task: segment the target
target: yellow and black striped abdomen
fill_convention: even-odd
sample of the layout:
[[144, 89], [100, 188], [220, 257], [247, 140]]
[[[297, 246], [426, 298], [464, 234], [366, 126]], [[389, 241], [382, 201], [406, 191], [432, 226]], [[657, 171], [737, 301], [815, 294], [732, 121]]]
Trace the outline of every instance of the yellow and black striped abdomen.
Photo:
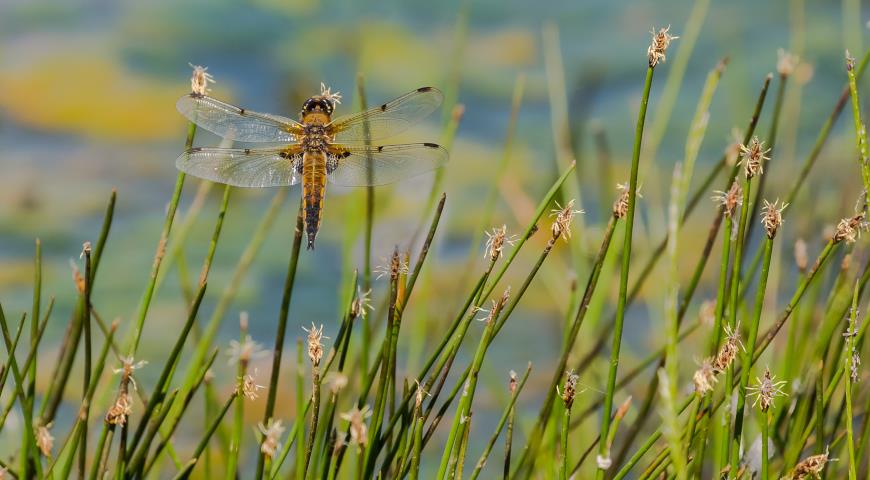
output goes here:
[[303, 211], [305, 227], [308, 241], [307, 249], [313, 249], [315, 240], [320, 224], [327, 177], [325, 153], [317, 151], [304, 152], [302, 171], [303, 203]]

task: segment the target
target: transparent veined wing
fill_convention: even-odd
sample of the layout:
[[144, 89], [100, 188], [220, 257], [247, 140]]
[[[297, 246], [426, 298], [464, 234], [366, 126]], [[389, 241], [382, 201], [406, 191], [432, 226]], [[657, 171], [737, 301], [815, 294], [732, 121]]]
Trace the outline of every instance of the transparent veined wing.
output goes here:
[[180, 155], [176, 161], [176, 167], [187, 174], [213, 181], [239, 187], [264, 187], [293, 185], [299, 183], [301, 177], [297, 167], [301, 162], [302, 154], [288, 149], [245, 149], [201, 148], [195, 147]]
[[432, 143], [374, 146], [334, 146], [336, 153], [329, 153], [336, 163], [336, 168], [327, 176], [333, 184], [345, 186], [358, 186], [383, 185], [431, 171], [446, 164], [449, 154], [442, 146]]
[[331, 122], [327, 127], [327, 133], [334, 136], [336, 143], [350, 144], [355, 143], [365, 143], [368, 134], [368, 141], [381, 140], [400, 133], [404, 131], [436, 110], [443, 100], [443, 93], [434, 87], [422, 87], [386, 103], [363, 112], [342, 117]]
[[225, 103], [210, 97], [191, 93], [180, 98], [176, 104], [178, 111], [197, 125], [220, 136], [231, 140], [243, 142], [256, 142], [289, 143], [296, 141], [296, 136], [303, 131], [301, 124], [289, 118], [270, 114], [254, 112]]

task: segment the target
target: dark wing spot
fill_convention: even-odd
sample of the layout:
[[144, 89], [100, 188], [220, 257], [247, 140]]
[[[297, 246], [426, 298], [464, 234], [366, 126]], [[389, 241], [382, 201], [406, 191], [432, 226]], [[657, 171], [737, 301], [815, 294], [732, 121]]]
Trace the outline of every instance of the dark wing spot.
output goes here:
[[245, 154], [248, 155], [252, 152], [251, 151], [250, 148], [245, 148], [244, 151]]
[[203, 95], [198, 93], [192, 92], [188, 95], [188, 96], [195, 99], [202, 98], [205, 96]]
[[199, 152], [203, 149], [200, 147], [193, 147], [189, 149], [190, 154], [191, 153]]
[[378, 146], [377, 148], [378, 152], [382, 152], [384, 148], [384, 146]]
[[423, 143], [424, 146], [430, 148], [440, 148], [440, 145], [434, 143], [430, 143], [427, 142]]
[[433, 90], [433, 87], [432, 87], [426, 86], [428, 87], [422, 87], [417, 89], [418, 92], [427, 92]]
[[244, 108], [240, 108], [240, 112], [239, 110], [240, 115], [245, 115], [246, 111]]
[[387, 107], [387, 104], [383, 104], [380, 106], [380, 110], [382, 111], [386, 111]]
[[341, 154], [342, 158], [346, 158], [350, 156], [351, 154], [351, 152], [349, 151], [343, 151]]

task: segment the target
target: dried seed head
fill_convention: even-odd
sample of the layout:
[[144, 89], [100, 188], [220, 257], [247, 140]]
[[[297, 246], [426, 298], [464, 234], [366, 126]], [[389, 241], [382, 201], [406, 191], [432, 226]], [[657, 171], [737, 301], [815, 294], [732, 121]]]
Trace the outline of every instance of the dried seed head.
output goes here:
[[849, 72], [853, 71], [855, 66], [855, 58], [851, 56], [851, 55], [848, 49], [845, 51], [846, 67]]
[[491, 261], [495, 262], [502, 255], [504, 246], [506, 245], [513, 246], [517, 240], [517, 236], [515, 235], [508, 236], [506, 232], [506, 225], [502, 225], [502, 227], [493, 227], [491, 232], [489, 231], [485, 232], [487, 239], [485, 245], [485, 257], [489, 257]]
[[207, 67], [196, 65], [189, 63], [189, 65], [193, 70], [191, 78], [191, 90], [195, 95], [199, 95], [201, 96], [206, 95], [210, 92], [210, 88], [207, 86], [211, 83], [216, 83], [212, 75], [207, 72]]
[[247, 365], [251, 360], [265, 357], [270, 353], [263, 349], [262, 345], [252, 339], [251, 335], [246, 335], [242, 341], [231, 340], [229, 348], [227, 352], [229, 359], [228, 364], [233, 365], [241, 363]]
[[[612, 211], [615, 218], [623, 218], [627, 215], [629, 203], [629, 182], [624, 183], [617, 183], [616, 187], [619, 195], [614, 203]], [[640, 186], [635, 193], [636, 198], [642, 198]]]
[[661, 28], [657, 33], [654, 29], [650, 32], [652, 36], [652, 40], [650, 45], [648, 48], [648, 63], [650, 67], [655, 67], [660, 62], [664, 62], [666, 59], [666, 51], [671, 41], [680, 38], [669, 34], [670, 25], [665, 28]]
[[753, 407], [758, 407], [765, 412], [770, 408], [776, 396], [784, 396], [788, 395], [781, 388], [787, 383], [784, 381], [776, 381], [767, 368], [762, 379], [756, 378], [756, 385], [747, 387], [748, 395], [754, 397]]
[[415, 408], [420, 411], [423, 401], [426, 396], [431, 396], [423, 387], [419, 381], [415, 379], [416, 386], [415, 401]]
[[91, 255], [92, 251], [92, 247], [91, 242], [87, 241], [83, 243], [83, 247], [81, 252], [80, 255], [80, 259], [81, 259], [87, 256], [89, 257]]
[[738, 206], [742, 206], [742, 202], [743, 192], [741, 187], [737, 181], [734, 181], [728, 191], [715, 191], [712, 200], [723, 208], [723, 213], [728, 217], [733, 217]]
[[320, 85], [321, 89], [321, 93], [320, 96], [329, 101], [335, 104], [341, 104], [340, 100], [342, 99], [342, 95], [337, 91], [333, 93], [330, 88], [325, 85], [322, 81]]
[[323, 326], [322, 324], [318, 327], [312, 322], [310, 329], [303, 327], [301, 328], [308, 333], [307, 342], [307, 352], [312, 365], [319, 366], [323, 353], [322, 338], [330, 338], [323, 335]]
[[379, 265], [374, 268], [374, 272], [377, 273], [376, 279], [379, 279], [385, 276], [388, 276], [392, 279], [396, 279], [401, 274], [406, 274], [410, 271], [406, 260], [396, 252], [389, 260], [382, 258], [384, 265]]
[[766, 200], [763, 201], [764, 204], [762, 208], [762, 224], [764, 227], [767, 234], [768, 238], [773, 239], [776, 235], [778, 229], [783, 222], [782, 213], [788, 205], [787, 203], [779, 204], [778, 198], [775, 202], [771, 203]]
[[573, 207], [575, 202], [574, 198], [567, 203], [565, 207], [561, 207], [557, 201], [556, 203], [557, 209], [551, 210], [551, 217], [555, 217], [554, 223], [552, 225], [552, 234], [554, 239], [561, 237], [567, 242], [571, 236], [571, 224], [575, 215], [585, 213], [581, 210], [574, 210]]
[[513, 394], [516, 390], [518, 382], [517, 378], [517, 374], [514, 370], [510, 370], [509, 375], [509, 393]]
[[808, 264], [808, 257], [807, 246], [806, 242], [802, 239], [798, 239], [795, 244], [794, 251], [795, 261], [798, 268], [801, 273], [805, 272], [807, 268]]
[[570, 409], [572, 407], [575, 396], [577, 392], [576, 390], [576, 386], [579, 376], [572, 371], [567, 371], [564, 386], [560, 393], [557, 386], [557, 391], [562, 399], [566, 409]]
[[770, 158], [766, 155], [770, 152], [770, 148], [765, 148], [764, 142], [759, 140], [757, 136], [754, 136], [747, 145], [741, 145], [740, 149], [742, 156], [740, 163], [744, 169], [744, 173], [747, 179], [763, 174], [763, 163]]
[[790, 475], [791, 479], [819, 478], [821, 478], [820, 474], [828, 462], [834, 460], [829, 458], [829, 450], [827, 447], [825, 453], [811, 456], [803, 460], [795, 466]]
[[137, 385], [133, 377], [134, 371], [143, 367], [149, 362], [142, 360], [137, 362], [130, 356], [121, 359], [121, 367], [113, 369], [113, 373], [118, 374], [118, 373], [122, 374], [122, 383], [126, 383], [128, 382], [133, 385], [134, 389], [136, 389]]
[[712, 391], [717, 381], [716, 375], [716, 371], [713, 365], [714, 359], [712, 357], [704, 360], [700, 363], [699, 368], [694, 372], [693, 379], [695, 391], [700, 397]]
[[235, 394], [241, 395], [249, 400], [253, 401], [258, 398], [258, 391], [265, 388], [264, 386], [256, 383], [255, 376], [258, 373], [256, 369], [253, 374], [246, 374], [239, 379], [235, 389]]
[[107, 413], [105, 417], [106, 422], [113, 425], [124, 425], [132, 411], [132, 401], [128, 393], [124, 388], [119, 393], [114, 403]]
[[53, 446], [54, 438], [51, 434], [49, 429], [53, 426], [51, 422], [46, 425], [38, 425], [35, 429], [34, 434], [37, 448], [39, 449], [43, 456], [50, 457]]
[[350, 423], [350, 443], [356, 445], [358, 450], [366, 446], [367, 442], [367, 427], [365, 421], [372, 413], [368, 405], [366, 405], [361, 409], [354, 406], [351, 410], [340, 415], [342, 419]]
[[739, 321], [733, 330], [727, 325], [723, 328], [726, 335], [725, 342], [717, 354], [713, 363], [713, 367], [717, 373], [725, 371], [731, 364], [736, 357], [739, 351], [744, 349], [740, 336], [739, 329]]
[[368, 311], [373, 311], [374, 308], [371, 303], [371, 289], [363, 292], [359, 286], [357, 288], [357, 293], [351, 305], [351, 315], [355, 318], [368, 316]]
[[850, 218], [841, 219], [837, 225], [834, 235], [833, 240], [836, 244], [843, 241], [847, 243], [854, 243], [859, 238], [862, 231], [868, 227], [864, 219], [864, 214], [861, 213]]
[[260, 451], [267, 457], [271, 459], [275, 457], [277, 453], [281, 450], [281, 445], [280, 440], [285, 430], [281, 420], [275, 420], [271, 418], [265, 426], [262, 422], [258, 423], [258, 428], [263, 437], [261, 444]]
[[850, 377], [853, 383], [859, 381], [859, 367], [861, 363], [860, 352], [854, 339], [857, 337], [860, 327], [860, 317], [856, 307], [855, 309], [850, 309], [847, 328], [843, 335], [848, 340], [846, 345], [850, 348], [849, 355], [846, 360], [850, 370]]
[[777, 71], [781, 77], [787, 77], [793, 73], [799, 61], [799, 57], [783, 49], [779, 49], [778, 52]]

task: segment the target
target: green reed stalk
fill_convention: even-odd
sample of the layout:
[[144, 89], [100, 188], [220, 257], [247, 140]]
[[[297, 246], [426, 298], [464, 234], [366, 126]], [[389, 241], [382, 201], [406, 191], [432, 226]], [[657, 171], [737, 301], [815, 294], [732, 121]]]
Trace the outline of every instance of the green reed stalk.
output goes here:
[[[364, 243], [364, 259], [362, 282], [362, 292], [371, 292], [371, 274], [372, 270], [371, 259], [373, 225], [374, 219], [375, 197], [374, 186], [368, 185], [365, 192], [365, 220]], [[361, 371], [368, 372], [369, 348], [371, 341], [371, 328], [367, 315], [362, 318], [362, 336]], [[367, 109], [367, 100], [363, 73], [357, 73], [357, 82], [358, 106], [362, 112]], [[364, 132], [364, 140], [367, 147], [371, 144], [368, 121], [363, 124]], [[368, 173], [371, 175], [371, 168]]]
[[865, 191], [870, 192], [870, 152], [868, 152], [867, 137], [866, 129], [861, 117], [861, 110], [856, 81], [854, 58], [850, 58], [847, 50], [847, 68], [848, 82], [851, 101], [856, 139], [856, 147], [859, 155], [858, 159], [864, 184]]
[[[296, 404], [296, 423], [297, 427], [292, 431], [295, 435], [294, 440], [296, 444], [295, 471], [298, 480], [303, 480], [302, 473], [304, 470], [304, 449], [303, 444], [305, 436], [305, 428], [304, 428], [307, 411], [304, 400], [304, 385], [305, 383], [304, 366], [303, 343], [301, 339], [297, 339], [296, 352], [296, 392], [295, 396]], [[262, 478], [262, 474], [258, 472], [257, 479]], [[261, 458], [263, 457], [261, 452]]]
[[[84, 282], [83, 305], [83, 316], [82, 320], [84, 332], [84, 361], [83, 384], [83, 396], [87, 391], [90, 383], [92, 371], [92, 343], [91, 320], [91, 291], [92, 291], [90, 270], [91, 268], [91, 251], [89, 245], [86, 243], [83, 252], [85, 269]], [[84, 478], [86, 471], [87, 453], [88, 427], [90, 412], [90, 401], [83, 398], [83, 407], [80, 415], [83, 416], [81, 430], [81, 448], [79, 451], [78, 474], [79, 478]]]
[[[145, 321], [155, 288], [156, 282], [164, 256], [180, 199], [185, 179], [185, 172], [178, 172], [175, 185], [157, 247], [149, 276], [148, 283], [141, 299], [135, 319], [129, 356], [134, 357], [138, 347]], [[196, 131], [196, 125], [190, 121], [185, 144], [185, 151], [192, 147]]]
[[[806, 275], [797, 286], [795, 291], [785, 308], [774, 325], [770, 327], [757, 345], [751, 362], [755, 363], [788, 319], [796, 306], [801, 300], [807, 288], [826, 264], [839, 242], [832, 239], [827, 244], [817, 258], [815, 262]], [[648, 452], [661, 436], [661, 430], [659, 429], [649, 436], [641, 446], [614, 476], [612, 480], [620, 480], [626, 477], [637, 464], [644, 455]], [[684, 411], [694, 400], [697, 396], [693, 393], [689, 398], [680, 405], [679, 412]], [[715, 411], [728, 395], [726, 393], [709, 412]]]
[[209, 245], [207, 253], [202, 266], [198, 282], [199, 286], [203, 285], [207, 280], [216, 250], [218, 241], [226, 214], [232, 188], [231, 186], [225, 184], [222, 198], [212, 236]]
[[[281, 363], [286, 332], [286, 328], [297, 268], [302, 238], [304, 232], [302, 201], [300, 201], [296, 222], [296, 226], [283, 292], [273, 353], [270, 379], [267, 396], [267, 401], [263, 417], [264, 426], [273, 417], [276, 402]], [[264, 454], [259, 452], [255, 478], [259, 479], [263, 477], [265, 459]], [[301, 466], [301, 461], [297, 461], [297, 467]]]
[[732, 457], [731, 464], [732, 472], [736, 472], [739, 458], [739, 448], [743, 431], [743, 424], [745, 409], [746, 392], [750, 377], [752, 361], [757, 337], [761, 314], [763, 307], [772, 255], [774, 239], [776, 232], [769, 230], [764, 245], [764, 254], [761, 273], [757, 290], [754, 309], [749, 326], [749, 333], [741, 361], [742, 365], [740, 380], [737, 393], [737, 402], [734, 417]]
[[[239, 454], [241, 449], [241, 443], [243, 438], [244, 420], [244, 401], [235, 402], [233, 417], [232, 434], [227, 455], [227, 463], [225, 469], [225, 476], [226, 480], [234, 480], [238, 475]], [[239, 341], [240, 349], [240, 355], [236, 367], [236, 374], [238, 379], [243, 379], [247, 373], [249, 358], [241, 358], [242, 346], [247, 341], [248, 329], [248, 324], [245, 318], [240, 323]]]
[[[629, 184], [628, 207], [622, 254], [622, 261], [616, 319], [613, 331], [613, 342], [601, 422], [601, 440], [599, 446], [599, 455], [605, 459], [610, 459], [610, 453], [606, 443], [606, 438], [609, 432], [612, 406], [613, 402], [625, 314], [628, 289], [628, 279], [631, 262], [632, 237], [636, 205], [637, 179], [644, 124], [655, 67], [651, 64], [647, 70], [646, 78], [643, 91], [635, 136]], [[598, 468], [596, 472], [596, 480], [603, 480], [605, 475], [605, 469]]]
[[769, 443], [771, 415], [769, 411], [766, 409], [761, 411], [760, 416], [760, 422], [762, 427], [761, 444], [761, 479], [769, 479]]
[[[39, 327], [41, 298], [42, 276], [42, 258], [41, 243], [38, 237], [35, 241], [34, 270], [34, 287], [31, 312], [30, 345], [31, 350], [36, 351], [38, 344]], [[37, 368], [37, 362], [35, 356], [34, 360], [30, 366], [25, 368], [29, 373], [30, 380], [27, 389], [27, 396], [34, 403]]]
[[845, 419], [847, 435], [847, 446], [849, 457], [849, 480], [857, 480], [858, 457], [855, 456], [855, 448], [853, 426], [854, 421], [852, 405], [853, 371], [857, 372], [858, 366], [856, 363], [857, 353], [855, 342], [857, 334], [857, 314], [859, 295], [859, 281], [856, 280], [852, 298], [852, 303], [849, 316], [846, 335], [848, 346], [845, 350], [844, 357], [845, 357], [844, 366], [846, 415]]
[[233, 392], [203, 436], [197, 446], [191, 459], [185, 464], [184, 468], [173, 477], [173, 480], [183, 480], [189, 478], [200, 457], [207, 446], [210, 439], [213, 435], [220, 425], [224, 417], [238, 396], [238, 392]]
[[[38, 346], [43, 337], [49, 319], [53, 310], [55, 300], [51, 298], [48, 304], [42, 320], [39, 325], [37, 333], [33, 340], [35, 340], [35, 345]], [[14, 407], [18, 397], [16, 393], [10, 396], [0, 415], [0, 433], [6, 424], [7, 417]], [[36, 358], [39, 350], [35, 347], [29, 351], [27, 356], [22, 364], [22, 369], [28, 371], [31, 365], [36, 362]], [[9, 357], [14, 356], [19, 340], [24, 329], [22, 324], [20, 324], [16, 331], [16, 335], [7, 351]], [[0, 393], [2, 393], [2, 389], [11, 370], [11, 361], [8, 365], [4, 365], [0, 370]]]
[[530, 373], [532, 366], [530, 361], [524, 374], [517, 384], [512, 379], [512, 386], [511, 397], [502, 414], [494, 432], [489, 439], [483, 452], [479, 458], [471, 475], [470, 480], [476, 480], [485, 465], [490, 454], [501, 432], [505, 425], [515, 412], [515, 407], [516, 401], [526, 382]]

